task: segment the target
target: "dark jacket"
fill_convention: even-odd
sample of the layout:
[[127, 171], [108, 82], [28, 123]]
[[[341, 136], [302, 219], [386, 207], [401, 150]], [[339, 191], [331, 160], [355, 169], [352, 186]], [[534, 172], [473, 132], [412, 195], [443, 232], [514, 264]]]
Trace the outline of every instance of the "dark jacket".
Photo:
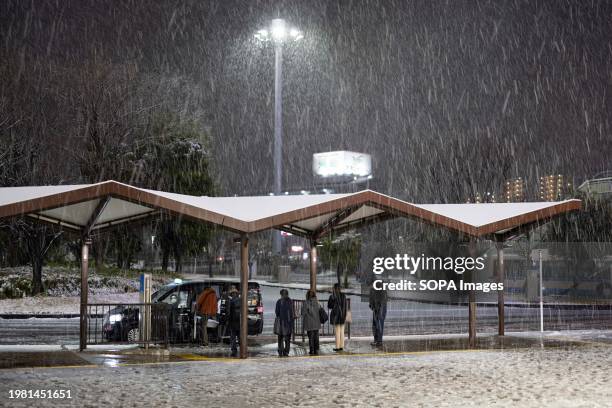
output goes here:
[[277, 301], [276, 306], [275, 312], [276, 316], [279, 320], [279, 330], [278, 335], [288, 335], [292, 334], [293, 330], [293, 324], [294, 314], [293, 301], [288, 297], [286, 298], [282, 298]]
[[218, 315], [219, 323], [224, 324], [228, 322], [231, 311], [230, 308], [230, 301], [231, 299], [228, 293], [223, 293], [220, 298], [218, 304]]
[[376, 290], [372, 287], [370, 290], [369, 302], [369, 306], [372, 311], [377, 312], [382, 308], [382, 306], [387, 304], [387, 290]]
[[240, 295], [236, 294], [234, 295], [230, 295], [229, 308], [229, 317], [228, 322], [231, 329], [238, 331], [240, 330], [240, 324], [241, 304], [241, 300]]
[[303, 330], [306, 331], [316, 330], [320, 330], [321, 324], [319, 310], [321, 307], [317, 299], [316, 298], [312, 298], [307, 300], [303, 304], [301, 313], [303, 320]]
[[347, 309], [347, 305], [346, 296], [342, 293], [337, 294], [333, 292], [328, 301], [328, 307], [330, 310], [330, 324], [337, 325], [344, 324], [346, 319]]

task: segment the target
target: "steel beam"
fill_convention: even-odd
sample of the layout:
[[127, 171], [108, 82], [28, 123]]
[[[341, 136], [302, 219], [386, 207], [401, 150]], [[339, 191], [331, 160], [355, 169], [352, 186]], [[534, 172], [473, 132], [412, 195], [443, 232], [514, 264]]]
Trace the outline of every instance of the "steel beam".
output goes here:
[[240, 295], [241, 301], [240, 305], [241, 309], [240, 316], [240, 358], [243, 359], [247, 358], [248, 350], [247, 339], [248, 341], [248, 271], [249, 243], [247, 234], [243, 234], [241, 237], [241, 263], [240, 286]]
[[476, 348], [476, 308], [475, 291], [470, 289], [469, 294], [469, 329], [468, 327], [469, 335], [469, 348]]
[[316, 293], [317, 277], [317, 249], [315, 240], [311, 240], [310, 243], [310, 289]]
[[[476, 348], [476, 312], [477, 308], [475, 291], [470, 289], [468, 299], [469, 304], [468, 309], [468, 322], [469, 348]], [[474, 239], [470, 239], [468, 246], [468, 250], [471, 257], [475, 259], [476, 253], [476, 242]], [[470, 281], [474, 283], [474, 270], [472, 270], [470, 274]]]
[[[503, 284], [505, 279], [504, 262], [504, 252], [503, 247], [504, 241], [500, 240], [496, 241], [497, 255], [497, 284]], [[504, 309], [505, 305], [504, 294], [504, 290], [498, 290], [498, 336], [505, 336], [505, 311]]]
[[353, 213], [358, 210], [362, 206], [352, 206], [344, 209], [338, 212], [333, 216], [313, 233], [314, 238], [316, 239], [330, 232], [344, 220], [348, 218]]
[[101, 198], [91, 215], [87, 223], [83, 229], [83, 236], [89, 236], [93, 228], [97, 221], [111, 199], [110, 195], [105, 197]]

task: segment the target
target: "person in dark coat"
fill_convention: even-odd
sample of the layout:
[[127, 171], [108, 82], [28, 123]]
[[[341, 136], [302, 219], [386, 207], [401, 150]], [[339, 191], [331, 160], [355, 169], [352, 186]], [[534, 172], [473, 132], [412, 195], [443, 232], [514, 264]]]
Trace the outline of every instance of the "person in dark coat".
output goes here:
[[218, 323], [219, 321], [218, 330], [218, 337], [221, 338], [225, 337], [226, 333], [229, 333], [229, 329], [228, 324], [229, 324], [230, 304], [230, 300], [229, 290], [230, 288], [228, 284], [224, 284], [222, 288], [222, 292], [220, 297], [218, 301]]
[[238, 354], [237, 346], [238, 344], [240, 333], [240, 325], [241, 303], [241, 299], [237, 290], [236, 286], [231, 286], [230, 292], [228, 326], [230, 334], [230, 338], [231, 356], [235, 358]]
[[330, 324], [334, 325], [336, 348], [332, 349], [335, 351], [342, 351], [344, 348], [344, 329], [347, 313], [347, 302], [345, 294], [342, 293], [340, 285], [338, 283], [334, 284], [332, 293], [328, 300], [328, 308], [330, 311]]
[[382, 346], [383, 340], [384, 324], [387, 311], [387, 290], [377, 290], [372, 287], [370, 290], [369, 302], [369, 306], [373, 313], [372, 328], [373, 330], [374, 342], [370, 345], [378, 347]]
[[307, 332], [309, 343], [309, 355], [318, 355], [319, 349], [319, 332], [321, 324], [320, 312], [321, 306], [316, 297], [316, 293], [312, 290], [308, 290], [306, 296], [306, 300], [303, 304], [301, 312], [303, 323], [303, 330]]
[[278, 353], [281, 357], [289, 355], [290, 345], [290, 341], [293, 330], [294, 309], [293, 302], [289, 297], [288, 292], [285, 288], [280, 291], [281, 298], [277, 301], [275, 311], [276, 316], [275, 327], [275, 333], [278, 337]]

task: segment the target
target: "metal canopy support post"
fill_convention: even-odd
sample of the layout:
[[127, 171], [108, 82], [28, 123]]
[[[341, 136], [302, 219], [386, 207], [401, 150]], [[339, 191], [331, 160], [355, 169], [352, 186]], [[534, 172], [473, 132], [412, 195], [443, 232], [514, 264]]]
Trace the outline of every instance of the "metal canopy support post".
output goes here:
[[311, 239], [310, 244], [310, 289], [316, 293], [317, 279], [317, 256], [316, 241]]
[[[503, 284], [505, 279], [504, 262], [504, 252], [503, 247], [504, 243], [503, 239], [496, 239], [497, 257], [498, 268], [497, 269], [497, 284]], [[505, 336], [505, 329], [504, 290], [498, 290], [498, 336]]]
[[87, 313], [88, 291], [88, 271], [89, 247], [91, 244], [91, 240], [87, 237], [82, 238], [81, 263], [81, 279], [80, 302], [80, 351], [86, 349], [87, 341]]
[[543, 307], [543, 288], [542, 265], [542, 251], [540, 248], [538, 252], [539, 256], [539, 290], [540, 312], [540, 330], [542, 334], [544, 331], [544, 319], [543, 314], [544, 316]]
[[469, 294], [469, 348], [476, 348], [476, 310], [475, 291], [470, 289]]
[[243, 359], [247, 358], [248, 346], [247, 347], [248, 329], [248, 265], [249, 247], [248, 236], [244, 233], [241, 237], [241, 263], [240, 286], [240, 293], [241, 301], [240, 305], [241, 309], [240, 316], [240, 358]]
[[82, 236], [81, 267], [81, 282], [80, 305], [80, 350], [86, 349], [87, 341], [87, 317], [88, 289], [88, 274], [89, 248], [92, 242], [91, 241], [90, 234], [102, 213], [110, 201], [111, 197], [107, 196], [102, 198], [101, 198], [81, 232]]
[[[468, 320], [469, 348], [476, 348], [476, 298], [474, 290], [470, 290], [469, 293], [468, 300], [469, 304], [468, 309]], [[468, 248], [470, 256], [474, 258], [476, 253], [476, 243], [472, 238], [469, 243]], [[474, 282], [474, 271], [471, 271], [471, 281]]]

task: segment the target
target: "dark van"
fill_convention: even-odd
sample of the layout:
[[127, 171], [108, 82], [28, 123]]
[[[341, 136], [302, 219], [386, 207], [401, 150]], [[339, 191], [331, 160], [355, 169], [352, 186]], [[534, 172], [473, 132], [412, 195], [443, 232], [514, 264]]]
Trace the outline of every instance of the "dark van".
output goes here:
[[[165, 303], [171, 306], [170, 320], [170, 337], [174, 343], [188, 342], [194, 339], [195, 319], [194, 306], [198, 295], [207, 287], [211, 287], [216, 291], [218, 300], [220, 298], [224, 287], [229, 288], [232, 284], [239, 289], [239, 280], [186, 280], [174, 282], [164, 286], [152, 295], [152, 303]], [[137, 309], [124, 307], [117, 307], [106, 313], [103, 320], [103, 332], [106, 340], [134, 342], [138, 340], [138, 321], [139, 314]], [[248, 335], [257, 335], [263, 332], [263, 305], [260, 286], [255, 282], [248, 282]], [[224, 324], [220, 322], [219, 314], [215, 319], [210, 319], [207, 325], [210, 339], [214, 341], [226, 336]]]

